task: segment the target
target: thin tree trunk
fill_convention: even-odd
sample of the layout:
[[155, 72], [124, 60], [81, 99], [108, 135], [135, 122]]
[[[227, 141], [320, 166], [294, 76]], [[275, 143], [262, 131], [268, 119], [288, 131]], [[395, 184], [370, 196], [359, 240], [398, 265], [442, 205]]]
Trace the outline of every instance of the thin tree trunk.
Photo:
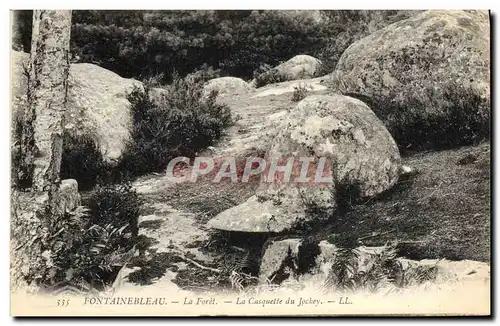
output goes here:
[[69, 55], [71, 20], [71, 10], [34, 10], [30, 64], [30, 75], [28, 89], [28, 108], [25, 114], [25, 127], [23, 131], [24, 163], [32, 166], [33, 175], [32, 182], [32, 188], [36, 191], [49, 191], [49, 203], [51, 207], [53, 194], [58, 190], [60, 182], [60, 167], [61, 163], [64, 120], [67, 99], [69, 66]]

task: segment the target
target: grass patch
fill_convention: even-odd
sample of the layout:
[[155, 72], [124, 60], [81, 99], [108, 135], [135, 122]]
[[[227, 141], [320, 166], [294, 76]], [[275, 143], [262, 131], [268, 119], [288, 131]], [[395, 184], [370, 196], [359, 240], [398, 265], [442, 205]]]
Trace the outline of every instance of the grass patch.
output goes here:
[[259, 184], [251, 183], [233, 183], [227, 182], [213, 183], [209, 181], [192, 183], [188, 182], [175, 185], [169, 188], [166, 193], [162, 195], [162, 200], [165, 200], [176, 209], [197, 214], [197, 218], [200, 223], [204, 224], [221, 212], [234, 206], [241, 204], [254, 194]]
[[235, 158], [238, 180], [240, 181], [234, 183], [228, 178], [224, 178], [219, 182], [212, 182], [218, 171], [218, 166], [219, 159], [213, 158], [216, 166], [212, 172], [198, 178], [197, 182], [185, 182], [173, 185], [169, 187], [159, 195], [162, 201], [166, 201], [176, 209], [197, 214], [198, 221], [202, 224], [204, 224], [223, 211], [243, 203], [249, 198], [254, 195], [260, 184], [260, 176], [254, 176], [250, 177], [248, 182], [240, 182], [246, 162], [247, 157], [263, 157], [264, 152], [257, 150], [250, 150]]
[[[398, 255], [413, 259], [437, 259], [444, 258], [452, 260], [469, 259], [489, 262], [490, 258], [490, 154], [489, 142], [476, 147], [465, 147], [459, 149], [428, 153], [421, 153], [405, 159], [404, 163], [417, 170], [418, 174], [407, 179], [403, 179], [392, 189], [380, 197], [363, 201], [332, 217], [326, 226], [322, 225], [310, 236], [319, 239], [327, 238], [331, 242], [342, 247], [353, 248], [360, 245], [373, 246], [381, 246], [389, 242], [397, 242]], [[460, 160], [471, 155], [477, 158], [471, 164], [461, 164]]]

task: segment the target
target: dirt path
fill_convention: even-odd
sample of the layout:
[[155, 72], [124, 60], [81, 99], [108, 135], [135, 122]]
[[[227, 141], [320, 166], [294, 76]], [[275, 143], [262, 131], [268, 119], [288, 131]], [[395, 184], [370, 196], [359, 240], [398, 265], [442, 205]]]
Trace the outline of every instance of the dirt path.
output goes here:
[[139, 217], [139, 238], [146, 243], [145, 248], [136, 261], [131, 263], [124, 276], [126, 276], [124, 284], [120, 288], [124, 290], [132, 288], [142, 288], [146, 291], [153, 287], [167, 288], [171, 293], [180, 291], [179, 287], [171, 281], [176, 277], [176, 271], [183, 269], [190, 262], [180, 261], [170, 262], [173, 255], [181, 255], [200, 262], [208, 262], [212, 259], [198, 249], [195, 244], [208, 240], [208, 231], [196, 221], [195, 214], [179, 211], [158, 199], [158, 192], [148, 192], [149, 188], [143, 183], [138, 182], [135, 186], [146, 201], [143, 208], [143, 215]]
[[227, 137], [220, 142], [214, 151], [215, 156], [238, 155], [254, 147], [266, 148], [269, 140], [269, 135], [279, 121], [298, 103], [292, 101], [293, 88], [299, 85], [307, 85], [313, 88], [308, 94], [324, 94], [327, 88], [321, 84], [327, 77], [319, 78], [286, 82], [264, 86], [249, 93], [236, 96], [230, 96], [222, 97], [220, 100], [231, 108], [232, 113], [240, 118], [234, 127], [230, 128]]

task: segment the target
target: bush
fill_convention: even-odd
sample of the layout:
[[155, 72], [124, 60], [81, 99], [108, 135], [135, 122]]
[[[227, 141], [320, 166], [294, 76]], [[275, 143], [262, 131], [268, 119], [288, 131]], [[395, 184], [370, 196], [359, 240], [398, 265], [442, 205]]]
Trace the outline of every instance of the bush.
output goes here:
[[198, 152], [214, 144], [224, 133], [227, 128], [233, 124], [233, 120], [230, 110], [227, 106], [216, 102], [216, 92], [211, 92], [208, 96], [204, 96], [203, 84], [190, 78], [182, 79], [175, 75], [172, 84], [166, 87], [157, 100], [152, 101], [150, 95], [151, 90], [147, 85], [145, 90], [135, 88], [129, 96], [133, 112], [133, 141], [129, 143], [121, 163], [121, 169], [136, 175], [149, 172], [164, 170], [171, 159], [178, 156], [194, 157]]
[[376, 100], [365, 99], [370, 106], [386, 125], [399, 147], [402, 153], [413, 151], [433, 149], [437, 150], [448, 149], [456, 147], [477, 144], [490, 138], [490, 99], [482, 97], [475, 89], [453, 84], [444, 86], [441, 94], [433, 94], [429, 91], [424, 97], [416, 94], [404, 94], [404, 98], [394, 96], [392, 101]]
[[276, 69], [272, 69], [264, 73], [260, 74], [255, 77], [256, 84], [256, 88], [262, 87], [269, 84], [277, 83], [287, 81], [291, 79], [291, 77], [287, 74]]
[[196, 83], [204, 83], [212, 79], [218, 78], [222, 76], [221, 75], [220, 69], [213, 69], [213, 67], [209, 66], [205, 63], [198, 69], [191, 73], [186, 76], [186, 79], [189, 79]]
[[137, 221], [141, 201], [135, 191], [127, 183], [123, 185], [99, 187], [93, 192], [88, 200], [89, 209], [83, 206], [78, 207], [72, 211], [60, 216], [53, 216], [46, 210], [42, 210], [40, 218], [45, 223], [44, 232], [41, 236], [41, 256], [34, 262], [36, 266], [34, 274], [27, 277], [27, 282], [35, 281], [38, 285], [48, 288], [49, 292], [63, 288], [69, 287], [77, 291], [102, 290], [114, 281], [119, 271], [134, 254], [135, 237], [138, 232]]
[[139, 212], [142, 202], [137, 193], [132, 187], [130, 183], [124, 183], [113, 185], [98, 185], [88, 200], [88, 206], [91, 212], [91, 223], [99, 225], [110, 225], [116, 228], [124, 228], [123, 231], [131, 233], [133, 237], [138, 236], [138, 220]]
[[100, 178], [105, 178], [106, 171], [110, 169], [109, 164], [105, 162], [100, 150], [94, 141], [88, 137], [82, 136], [77, 137], [68, 134], [64, 134], [63, 139], [63, 150], [60, 175], [62, 179], [72, 178], [77, 180], [79, 189], [82, 190], [88, 190], [93, 188]]
[[381, 289], [392, 286], [399, 267], [396, 258], [396, 250], [392, 247], [385, 247], [381, 253], [367, 259], [361, 259], [362, 254], [357, 248], [340, 248], [332, 267], [325, 282], [327, 289], [343, 292], [346, 291], [352, 291], [367, 290], [371, 292], [377, 292]]
[[255, 79], [260, 75], [265, 73], [269, 71], [273, 68], [271, 65], [264, 63], [258, 67], [258, 68], [253, 71], [253, 78]]

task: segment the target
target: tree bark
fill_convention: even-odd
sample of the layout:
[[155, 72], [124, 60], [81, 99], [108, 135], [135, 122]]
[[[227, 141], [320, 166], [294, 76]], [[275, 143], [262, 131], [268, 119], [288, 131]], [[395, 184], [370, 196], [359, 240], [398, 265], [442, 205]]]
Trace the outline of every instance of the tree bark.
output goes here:
[[60, 172], [64, 123], [66, 108], [68, 86], [70, 34], [71, 28], [71, 10], [34, 10], [30, 64], [30, 72], [28, 88], [28, 107], [25, 115], [23, 137], [24, 164], [32, 167], [32, 188], [36, 191], [49, 191], [49, 205], [51, 205], [53, 194], [58, 190], [60, 182]]

